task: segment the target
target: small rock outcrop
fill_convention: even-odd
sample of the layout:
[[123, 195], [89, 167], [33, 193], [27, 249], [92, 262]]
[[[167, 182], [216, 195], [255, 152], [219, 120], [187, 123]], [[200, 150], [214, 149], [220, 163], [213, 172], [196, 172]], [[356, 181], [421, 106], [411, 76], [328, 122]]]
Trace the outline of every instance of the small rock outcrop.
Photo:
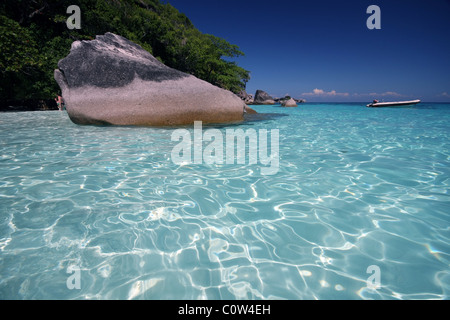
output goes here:
[[254, 104], [262, 104], [271, 105], [276, 103], [272, 97], [267, 93], [261, 90], [257, 90], [255, 94], [254, 100]]
[[252, 95], [247, 93], [245, 90], [244, 90], [237, 94], [247, 105], [249, 105], [253, 104], [254, 100]]
[[292, 98], [290, 98], [290, 99], [282, 101], [281, 104], [284, 107], [297, 107], [297, 105], [296, 101]]
[[245, 110], [245, 114], [257, 114], [257, 112], [253, 109], [247, 106], [246, 106]]
[[190, 124], [197, 120], [207, 123], [220, 123], [244, 120], [245, 103], [237, 96], [231, 92], [212, 85], [193, 76], [168, 67], [159, 61], [138, 45], [120, 36], [110, 33], [106, 33], [91, 41], [74, 41], [69, 55], [58, 63], [59, 69], [55, 70], [55, 78], [61, 89], [69, 117], [74, 123], [86, 125], [99, 125], [104, 124], [150, 126], [165, 126]]

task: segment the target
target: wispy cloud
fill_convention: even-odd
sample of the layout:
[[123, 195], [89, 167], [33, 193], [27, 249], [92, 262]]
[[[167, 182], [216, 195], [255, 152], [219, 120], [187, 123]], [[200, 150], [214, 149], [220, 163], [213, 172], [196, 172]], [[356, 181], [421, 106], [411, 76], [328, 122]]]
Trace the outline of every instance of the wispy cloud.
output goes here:
[[306, 96], [342, 96], [346, 97], [350, 95], [349, 93], [340, 93], [335, 91], [337, 90], [334, 90], [327, 92], [325, 90], [316, 88], [311, 92], [304, 93], [301, 95]]
[[400, 94], [400, 93], [388, 91], [389, 92], [385, 92], [380, 94], [379, 95], [383, 97], [386, 96], [392, 96], [401, 97], [405, 95]]
[[402, 97], [406, 97], [406, 95], [393, 91], [385, 91], [387, 92], [383, 92], [379, 93], [378, 92], [362, 93], [353, 93], [352, 96], [354, 97], [369, 98], [377, 98], [392, 97], [396, 97], [400, 98]]
[[393, 97], [404, 97], [405, 95], [396, 92], [390, 91], [386, 91], [388, 92], [378, 93], [373, 92], [369, 93], [354, 93], [353, 96], [358, 96], [365, 97], [369, 96], [374, 97], [388, 97], [386, 96]]
[[[336, 90], [326, 91], [325, 90], [316, 88], [311, 92], [307, 92], [302, 94], [303, 97], [312, 99], [316, 98], [321, 100], [329, 98], [336, 98], [336, 100], [345, 101], [353, 100], [358, 99], [357, 101], [372, 99], [384, 99], [405, 98], [409, 96], [393, 91], [380, 92], [360, 93], [337, 92]], [[450, 95], [447, 96], [450, 97]]]

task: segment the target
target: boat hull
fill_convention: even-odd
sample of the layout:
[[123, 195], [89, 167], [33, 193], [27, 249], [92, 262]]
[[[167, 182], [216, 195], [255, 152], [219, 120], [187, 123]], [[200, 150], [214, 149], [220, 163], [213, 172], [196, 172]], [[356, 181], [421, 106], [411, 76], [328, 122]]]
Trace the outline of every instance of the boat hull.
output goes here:
[[417, 104], [421, 102], [420, 100], [412, 100], [410, 101], [406, 101], [390, 102], [372, 103], [367, 105], [367, 107], [389, 107], [404, 106], [413, 105]]

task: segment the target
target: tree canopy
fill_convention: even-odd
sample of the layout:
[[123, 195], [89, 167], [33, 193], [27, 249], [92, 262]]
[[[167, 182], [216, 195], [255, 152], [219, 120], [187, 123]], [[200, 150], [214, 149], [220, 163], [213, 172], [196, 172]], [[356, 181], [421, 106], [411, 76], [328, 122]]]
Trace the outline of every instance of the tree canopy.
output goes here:
[[250, 77], [248, 72], [230, 60], [243, 55], [237, 46], [215, 36], [201, 33], [186, 16], [169, 4], [163, 3], [159, 0], [80, 0], [76, 1], [81, 11], [81, 29], [68, 30], [66, 22], [70, 15], [66, 13], [67, 8], [74, 3], [70, 0], [3, 0], [0, 5], [0, 99], [52, 99], [59, 93], [59, 88], [53, 78], [53, 72], [57, 67], [57, 62], [68, 54], [73, 41], [94, 39], [98, 35], [110, 32], [118, 34], [140, 45], [162, 62], [171, 67], [190, 74], [223, 88], [237, 93], [244, 89]]

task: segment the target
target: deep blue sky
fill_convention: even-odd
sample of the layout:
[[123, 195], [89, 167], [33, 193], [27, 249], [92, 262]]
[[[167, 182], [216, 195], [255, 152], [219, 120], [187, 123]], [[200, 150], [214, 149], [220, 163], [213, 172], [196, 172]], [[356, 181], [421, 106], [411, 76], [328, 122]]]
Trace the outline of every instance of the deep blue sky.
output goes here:
[[[229, 0], [225, 1], [211, 0], [166, 0], [186, 15], [200, 31], [224, 38], [231, 43], [239, 46], [246, 56], [236, 59], [239, 65], [251, 71], [251, 79], [247, 85], [247, 92], [254, 94], [257, 89], [262, 89], [274, 96], [282, 96], [286, 94], [311, 101], [370, 101], [375, 98], [386, 101], [390, 100], [419, 99], [426, 101], [450, 102], [450, 0], [386, 0], [382, 1], [350, 0], [345, 1], [331, 0], [313, 0], [309, 1], [293, 0]], [[365, 12], [372, 3], [381, 8], [381, 30], [369, 30], [365, 25], [370, 15]]]

